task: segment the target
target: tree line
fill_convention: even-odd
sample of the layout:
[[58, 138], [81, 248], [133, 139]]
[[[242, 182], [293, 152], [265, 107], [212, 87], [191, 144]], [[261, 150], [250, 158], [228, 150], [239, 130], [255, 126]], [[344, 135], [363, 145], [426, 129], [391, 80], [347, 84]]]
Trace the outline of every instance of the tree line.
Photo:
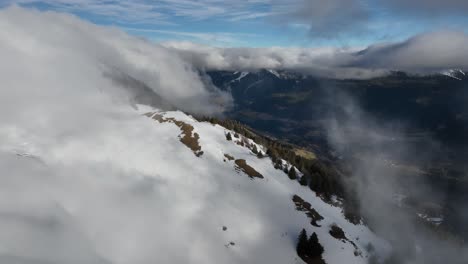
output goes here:
[[[284, 142], [274, 138], [259, 134], [249, 127], [239, 121], [228, 119], [220, 119], [211, 117], [197, 119], [200, 121], [204, 121], [220, 125], [235, 132], [234, 134], [226, 133], [226, 140], [232, 140], [234, 136], [237, 138], [241, 135], [251, 139], [257, 144], [265, 146], [267, 149], [266, 155], [270, 157], [275, 168], [284, 171], [291, 180], [297, 180], [302, 186], [307, 186], [325, 200], [330, 201], [333, 195], [344, 199], [344, 212], [347, 219], [354, 223], [359, 223], [361, 219], [359, 212], [359, 204], [354, 194], [346, 191], [344, 184], [343, 174], [338, 171], [336, 167], [319, 159], [310, 159], [297, 155], [295, 151], [298, 147], [292, 144]], [[294, 167], [286, 167], [281, 160], [285, 160]], [[297, 171], [293, 168], [297, 168], [303, 175], [298, 179]]]

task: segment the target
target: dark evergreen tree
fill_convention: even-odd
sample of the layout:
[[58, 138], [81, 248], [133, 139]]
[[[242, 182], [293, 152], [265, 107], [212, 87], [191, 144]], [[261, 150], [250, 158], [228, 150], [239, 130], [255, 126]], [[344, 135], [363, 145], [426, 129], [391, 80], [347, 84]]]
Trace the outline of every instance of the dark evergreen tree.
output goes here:
[[226, 138], [228, 141], [232, 141], [232, 137], [230, 132], [229, 131], [226, 135]]
[[267, 152], [266, 154], [271, 157], [272, 161], [275, 163], [280, 160], [278, 158], [278, 153], [275, 149], [271, 148], [268, 148]]
[[282, 169], [282, 163], [280, 159], [277, 159], [275, 162], [274, 168], [277, 169]]
[[292, 180], [298, 179], [297, 178], [297, 176], [296, 171], [294, 167], [295, 166], [291, 166], [291, 167], [288, 173], [288, 177]]
[[257, 145], [253, 145], [252, 151], [254, 154], [258, 154], [258, 150], [256, 146]]
[[303, 256], [307, 254], [308, 244], [307, 233], [305, 229], [302, 229], [298, 238], [298, 241], [296, 249], [299, 256]]
[[307, 242], [307, 255], [310, 257], [317, 257], [321, 256], [324, 251], [324, 249], [322, 245], [320, 244], [317, 236], [315, 232], [310, 236], [310, 237], [308, 241]]
[[300, 181], [299, 181], [302, 186], [307, 186], [308, 184], [308, 179], [307, 175], [304, 174], [300, 179]]

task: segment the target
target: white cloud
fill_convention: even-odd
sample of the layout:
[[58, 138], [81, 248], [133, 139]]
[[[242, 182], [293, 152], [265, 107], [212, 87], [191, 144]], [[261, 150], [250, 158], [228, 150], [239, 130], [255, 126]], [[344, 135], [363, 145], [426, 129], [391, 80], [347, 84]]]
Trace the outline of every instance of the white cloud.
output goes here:
[[377, 44], [371, 46], [352, 58], [347, 65], [356, 67], [404, 70], [412, 72], [436, 72], [445, 69], [455, 68], [468, 69], [468, 33], [457, 31], [439, 31], [416, 35], [402, 42]]
[[432, 73], [452, 68], [468, 69], [468, 36], [465, 32], [451, 31], [438, 31], [417, 35], [405, 41], [392, 43], [378, 43], [366, 48], [334, 48], [330, 47], [316, 48], [283, 48], [279, 47], [265, 48], [223, 48], [213, 47], [184, 42], [167, 42], [162, 45], [173, 49], [183, 57], [190, 61], [198, 68], [208, 70], [257, 70], [262, 68], [293, 70], [320, 76], [342, 78], [369, 78], [386, 74], [395, 70], [407, 71], [411, 73]]
[[176, 40], [180, 38], [184, 40], [188, 40], [199, 43], [211, 44], [212, 45], [214, 44], [222, 46], [230, 46], [234, 43], [239, 44], [248, 44], [241, 39], [248, 37], [259, 37], [259, 35], [251, 34], [240, 33], [220, 32], [193, 32], [177, 31], [169, 30], [149, 29], [133, 28], [125, 27], [124, 30], [129, 32], [148, 33], [155, 33], [159, 35], [166, 35], [171, 37], [170, 39]]
[[[27, 105], [27, 94], [46, 98], [50, 103], [68, 93], [75, 93], [83, 98], [72, 102], [86, 102], [88, 94], [96, 89], [113, 93], [128, 93], [129, 89], [138, 89], [133, 86], [145, 87], [163, 99], [166, 103], [188, 111], [203, 113], [212, 113], [223, 109], [211, 102], [214, 97], [224, 96], [209, 88], [209, 85], [203, 82], [190, 62], [180, 59], [177, 55], [166, 48], [128, 35], [116, 29], [101, 28], [81, 21], [71, 16], [52, 13], [28, 12], [16, 7], [1, 11], [2, 32], [0, 34], [0, 46], [4, 63], [0, 66], [6, 77], [2, 82], [7, 86], [22, 87], [15, 90], [4, 89], [0, 100], [9, 105], [7, 98], [11, 95], [17, 97]], [[37, 87], [32, 95], [26, 88], [30, 82], [41, 83], [50, 88]], [[21, 78], [23, 71], [37, 67], [27, 79]], [[114, 81], [120, 81], [121, 86], [127, 86], [126, 89], [115, 89]], [[90, 101], [106, 100], [104, 94], [99, 98], [89, 98]], [[135, 81], [122, 83], [125, 78], [130, 78]], [[22, 105], [11, 105], [12, 109], [16, 107], [22, 107]], [[53, 76], [62, 76], [65, 78], [57, 78]], [[54, 92], [47, 95], [47, 91]]]
[[167, 42], [162, 45], [173, 49], [184, 58], [191, 61], [197, 68], [205, 70], [231, 70], [235, 71], [242, 70], [277, 69], [294, 70], [310, 74], [314, 74], [322, 76], [344, 78], [368, 78], [386, 73], [378, 70], [354, 67], [340, 67], [340, 63], [347, 60], [350, 55], [359, 50], [355, 48], [346, 48], [346, 49], [326, 47], [322, 48], [282, 48], [278, 47], [266, 48], [223, 48], [201, 45], [188, 42]]

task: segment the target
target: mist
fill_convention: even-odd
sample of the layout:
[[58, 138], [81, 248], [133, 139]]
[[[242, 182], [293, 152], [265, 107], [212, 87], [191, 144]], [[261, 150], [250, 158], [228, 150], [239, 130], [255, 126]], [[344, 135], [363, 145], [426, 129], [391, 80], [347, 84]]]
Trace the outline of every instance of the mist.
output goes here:
[[422, 171], [415, 170], [411, 165], [423, 168], [437, 159], [441, 146], [435, 139], [425, 139], [424, 146], [414, 144], [405, 137], [410, 128], [410, 124], [380, 119], [362, 110], [359, 105], [359, 101], [344, 92], [330, 94], [337, 105], [338, 110], [332, 114], [333, 118], [325, 124], [328, 140], [332, 148], [344, 157], [345, 163], [351, 176], [343, 179], [343, 183], [348, 193], [357, 198], [360, 212], [366, 222], [376, 233], [390, 242], [393, 248], [393, 253], [389, 256], [374, 256], [373, 263], [421, 264], [442, 263], [466, 263], [468, 259], [468, 248], [463, 242], [462, 234], [458, 233], [459, 238], [446, 234], [440, 227], [435, 228], [416, 215], [415, 211], [408, 207], [405, 199], [411, 200], [412, 204], [450, 203], [450, 208], [454, 209], [453, 217], [461, 221], [466, 218], [465, 214], [468, 204], [462, 198], [448, 200], [454, 190], [440, 186], [435, 186]]
[[[4, 87], [11, 87], [1, 91], [3, 101], [14, 96], [26, 105], [16, 105], [10, 107], [26, 107], [28, 97], [20, 94], [26, 92], [33, 98], [37, 96], [54, 101], [73, 99], [70, 103], [75, 104], [86, 102], [89, 98], [83, 98], [96, 91], [102, 91], [102, 96], [111, 95], [116, 99], [125, 97], [129, 100], [133, 98], [132, 90], [140, 90], [145, 87], [147, 92], [159, 97], [167, 104], [186, 111], [206, 114], [224, 111], [223, 107], [229, 105], [229, 97], [205, 83], [191, 63], [182, 59], [176, 54], [161, 46], [129, 35], [115, 28], [97, 26], [79, 19], [71, 15], [22, 9], [14, 6], [0, 11], [0, 23], [2, 27], [0, 49], [2, 60], [0, 66], [4, 75], [2, 79]], [[213, 102], [220, 98], [227, 99], [224, 106]], [[39, 84], [33, 89], [27, 89], [34, 83]], [[124, 81], [123, 77], [134, 82]], [[29, 78], [22, 78], [26, 73]], [[43, 104], [51, 104], [50, 100]], [[121, 85], [114, 85], [117, 81]]]

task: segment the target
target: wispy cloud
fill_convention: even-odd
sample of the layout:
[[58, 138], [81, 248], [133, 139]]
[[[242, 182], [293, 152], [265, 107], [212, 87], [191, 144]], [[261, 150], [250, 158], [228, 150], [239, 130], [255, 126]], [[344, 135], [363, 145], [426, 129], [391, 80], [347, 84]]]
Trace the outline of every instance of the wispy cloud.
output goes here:
[[180, 39], [193, 41], [198, 43], [202, 43], [214, 45], [229, 46], [235, 44], [248, 44], [243, 39], [247, 38], [251, 38], [260, 37], [260, 35], [254, 34], [241, 33], [221, 32], [189, 32], [185, 31], [165, 30], [154, 29], [138, 28], [126, 27], [122, 29], [133, 34], [134, 32], [141, 33], [145, 33], [161, 35], [166, 35], [171, 37], [171, 39]]
[[236, 21], [242, 20], [254, 19], [272, 15], [267, 11], [271, 9], [271, 0], [249, 0], [245, 1], [223, 0], [202, 0], [198, 1], [180, 0], [157, 0], [153, 1], [143, 0], [118, 0], [114, 1], [98, 0], [5, 0], [2, 5], [18, 4], [25, 6], [47, 7], [49, 9], [74, 13], [85, 13], [92, 16], [98, 16], [119, 23], [148, 24], [174, 23], [177, 18], [183, 18], [193, 20], [219, 19]]
[[[234, 36], [217, 33], [212, 36], [189, 33], [193, 31], [205, 32], [210, 31], [242, 32], [271, 31], [270, 40], [275, 43], [276, 32], [283, 27], [289, 30], [282, 39], [288, 39], [296, 33], [300, 33], [301, 39], [305, 39], [308, 32], [316, 41], [350, 39], [367, 44], [392, 34], [392, 40], [427, 31], [450, 28], [466, 28], [468, 8], [468, 2], [464, 0], [416, 0], [412, 1], [394, 0], [244, 0], [89, 0], [0, 0], [0, 7], [15, 4], [42, 9], [72, 13], [98, 24], [111, 24], [119, 26], [143, 29], [154, 28], [181, 32], [173, 35], [184, 36], [191, 41], [200, 40], [207, 41], [216, 40], [216, 45], [226, 42], [233, 43], [241, 43], [233, 40]], [[397, 27], [398, 23], [415, 25], [410, 27]], [[385, 25], [385, 29], [376, 29], [376, 25]], [[373, 40], [367, 42], [367, 37]], [[434, 15], [438, 21], [432, 19]]]

